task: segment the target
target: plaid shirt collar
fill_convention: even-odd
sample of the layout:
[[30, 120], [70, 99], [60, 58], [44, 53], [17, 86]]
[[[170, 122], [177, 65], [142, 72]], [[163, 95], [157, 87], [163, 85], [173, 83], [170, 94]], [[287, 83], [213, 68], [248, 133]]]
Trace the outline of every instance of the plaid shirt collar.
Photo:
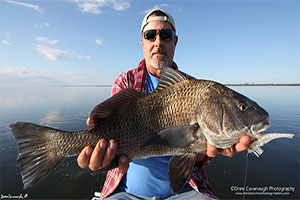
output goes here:
[[[146, 62], [144, 58], [139, 64], [137, 68], [136, 67], [136, 72], [134, 72], [134, 79], [132, 80], [137, 80], [134, 83], [132, 88], [138, 90], [145, 92], [147, 89], [147, 73]], [[178, 68], [175, 62], [173, 62], [172, 68], [176, 70], [178, 70]]]

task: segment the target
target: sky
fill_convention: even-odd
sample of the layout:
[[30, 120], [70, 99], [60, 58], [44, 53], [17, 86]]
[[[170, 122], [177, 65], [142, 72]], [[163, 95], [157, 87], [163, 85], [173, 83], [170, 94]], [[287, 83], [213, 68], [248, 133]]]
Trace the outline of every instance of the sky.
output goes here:
[[179, 39], [176, 47], [174, 60], [181, 70], [199, 79], [210, 79], [224, 84], [231, 83], [300, 83], [300, 0], [192, 0], [165, 1], [129, 0], [0, 0], [0, 85], [4, 86], [15, 85], [35, 85], [90, 84], [94, 85], [111, 84], [120, 73], [136, 67], [143, 58], [143, 54], [140, 39], [140, 28], [143, 17], [150, 10], [154, 8], [160, 8], [170, 13], [174, 18]]

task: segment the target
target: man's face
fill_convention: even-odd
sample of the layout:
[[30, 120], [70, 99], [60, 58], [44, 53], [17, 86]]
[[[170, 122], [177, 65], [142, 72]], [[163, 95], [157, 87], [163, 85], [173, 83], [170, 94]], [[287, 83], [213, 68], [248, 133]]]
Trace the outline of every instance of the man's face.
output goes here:
[[[175, 48], [178, 38], [174, 35], [171, 39], [166, 41], [161, 38], [159, 34], [157, 34], [155, 39], [150, 41], [142, 37], [141, 40], [144, 56], [146, 61], [146, 65], [152, 67], [156, 69], [161, 69], [164, 67], [168, 66], [172, 66]], [[172, 30], [172, 28], [170, 24], [166, 22], [156, 21], [152, 21], [154, 22], [151, 22], [145, 26], [143, 32], [154, 29], [157, 30], [168, 29]], [[147, 69], [150, 71], [152, 70]]]

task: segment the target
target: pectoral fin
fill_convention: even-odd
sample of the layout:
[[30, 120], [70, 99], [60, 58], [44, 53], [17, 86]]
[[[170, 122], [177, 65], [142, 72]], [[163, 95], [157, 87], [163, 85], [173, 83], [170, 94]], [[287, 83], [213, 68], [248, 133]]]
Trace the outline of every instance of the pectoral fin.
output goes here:
[[164, 145], [181, 148], [182, 147], [186, 147], [197, 140], [200, 136], [201, 135], [198, 123], [187, 126], [173, 127], [166, 129], [163, 130], [158, 133], [153, 137], [147, 141], [145, 143], [143, 146], [160, 145]]
[[169, 164], [168, 176], [170, 181], [170, 185], [171, 189], [174, 194], [178, 194], [181, 191], [185, 184], [188, 180], [194, 167], [197, 155], [196, 153], [189, 153], [178, 156], [174, 156], [170, 159]]

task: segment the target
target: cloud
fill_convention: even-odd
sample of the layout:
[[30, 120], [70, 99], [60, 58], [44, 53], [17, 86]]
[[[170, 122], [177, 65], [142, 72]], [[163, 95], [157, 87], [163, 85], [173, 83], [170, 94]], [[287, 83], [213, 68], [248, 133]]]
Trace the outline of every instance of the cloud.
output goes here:
[[11, 35], [13, 34], [9, 33], [4, 33], [5, 37], [6, 38], [1, 41], [4, 45], [8, 45], [8, 46], [12, 44], [11, 41]]
[[11, 42], [10, 42], [6, 40], [2, 40], [2, 43], [6, 45], [11, 45]]
[[113, 0], [109, 1], [111, 2], [113, 8], [117, 11], [121, 11], [126, 9], [130, 7], [130, 3], [128, 1], [120, 0]]
[[99, 45], [103, 44], [103, 41], [99, 39], [96, 39], [95, 43]]
[[41, 23], [43, 24], [38, 24], [34, 25], [35, 28], [44, 27], [50, 27], [50, 24], [48, 23]]
[[152, 10], [155, 9], [157, 9], [170, 8], [175, 7], [168, 4], [158, 4], [160, 5], [155, 5], [155, 6], [149, 9], [142, 11], [142, 14], [146, 14]]
[[78, 55], [78, 59], [87, 59], [87, 60], [91, 59], [91, 56], [86, 56]]
[[112, 7], [113, 9], [117, 11], [121, 11], [126, 9], [130, 7], [130, 4], [128, 0], [70, 0], [78, 6], [79, 10], [80, 11], [86, 13], [98, 14], [102, 13], [102, 11], [101, 9], [106, 6], [108, 7]]
[[90, 56], [87, 56], [81, 55], [78, 53], [74, 51], [70, 50], [68, 52], [68, 56], [79, 59], [84, 59], [89, 60], [93, 57]]
[[27, 67], [5, 66], [0, 66], [0, 85], [3, 86], [46, 86], [53, 85], [62, 84], [64, 80], [59, 79], [57, 76], [54, 76], [49, 73], [40, 71]]
[[0, 68], [0, 75], [2, 76], [6, 76], [20, 78], [38, 79], [42, 79], [48, 77], [50, 77], [49, 74], [33, 70], [32, 68], [22, 68], [9, 66], [7, 67]]
[[38, 71], [31, 68], [22, 67], [8, 66], [2, 66], [4, 67], [0, 67], [0, 85], [5, 86], [20, 86], [37, 85], [39, 86], [53, 84], [51, 83], [56, 83], [61, 82], [52, 76], [48, 73]]
[[71, 72], [65, 72], [65, 74], [69, 79], [70, 80], [80, 80], [86, 78], [86, 75], [79, 72], [73, 72], [69, 71]]
[[65, 56], [67, 53], [68, 52], [60, 49], [49, 48], [46, 46], [38, 44], [39, 45], [36, 45], [35, 49], [39, 52], [45, 56], [49, 59], [54, 60], [59, 60], [65, 58]]
[[103, 5], [96, 3], [77, 3], [77, 5], [80, 11], [83, 12], [95, 14], [98, 14], [102, 12], [99, 7], [102, 7]]
[[40, 13], [42, 13], [45, 11], [37, 5], [26, 3], [17, 1], [9, 0], [5, 0], [5, 2], [20, 6], [24, 6], [25, 7], [30, 8]]
[[[81, 60], [84, 59], [89, 60], [93, 57], [89, 56], [87, 56], [81, 55], [74, 51], [70, 50], [63, 50], [55, 48], [50, 48], [44, 45], [39, 44], [34, 48], [49, 59], [54, 60], [60, 60], [66, 57], [66, 56], [76, 58]], [[57, 44], [58, 42], [58, 40], [50, 40], [46, 37], [41, 36], [37, 36], [36, 39], [38, 41], [43, 43], [52, 44]], [[69, 62], [65, 62], [68, 64], [69, 64]]]
[[[89, 56], [87, 56], [81, 55], [74, 51], [70, 50], [63, 50], [56, 48], [50, 48], [44, 45], [38, 44], [35, 47], [36, 50], [48, 58], [48, 59], [56, 61], [59, 60], [69, 57], [76, 58], [81, 60], [84, 59], [89, 60], [93, 57]], [[49, 42], [48, 38], [44, 37], [37, 37], [36, 39], [39, 41], [46, 43], [53, 44], [55, 44], [59, 41], [54, 40], [50, 40]], [[65, 62], [68, 64], [69, 64], [69, 62]]]
[[58, 42], [58, 40], [50, 40], [46, 37], [39, 36], [35, 38], [37, 39], [35, 40], [42, 42], [50, 44], [57, 44]]

